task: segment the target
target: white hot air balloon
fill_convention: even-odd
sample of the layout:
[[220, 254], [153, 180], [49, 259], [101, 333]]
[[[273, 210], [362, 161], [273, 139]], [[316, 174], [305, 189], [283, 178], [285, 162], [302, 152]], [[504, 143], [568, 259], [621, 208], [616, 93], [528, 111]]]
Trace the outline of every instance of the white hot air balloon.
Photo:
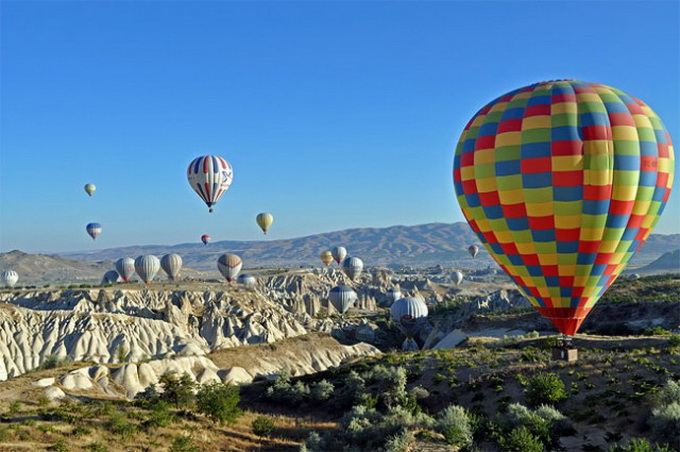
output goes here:
[[117, 283], [120, 275], [119, 274], [116, 270], [108, 270], [104, 275], [101, 284], [104, 285], [113, 284]]
[[187, 172], [188, 181], [192, 189], [196, 192], [209, 208], [209, 212], [213, 211], [212, 207], [229, 188], [233, 180], [233, 170], [230, 164], [225, 158], [215, 155], [207, 155], [195, 158], [189, 165]]
[[401, 298], [394, 302], [390, 308], [390, 313], [391, 317], [399, 329], [408, 337], [412, 337], [425, 322], [428, 314], [428, 307], [422, 299], [413, 297], [406, 298]]
[[3, 271], [0, 275], [0, 284], [7, 287], [11, 288], [15, 286], [18, 281], [19, 277], [18, 272], [11, 270]]
[[333, 288], [329, 293], [329, 299], [334, 308], [340, 313], [343, 314], [351, 307], [354, 305], [357, 299], [357, 295], [355, 291], [351, 288], [347, 286], [341, 285]]
[[343, 262], [343, 271], [352, 281], [356, 281], [362, 272], [363, 270], [363, 262], [361, 259], [354, 257], [348, 257]]
[[233, 254], [222, 254], [218, 259], [217, 263], [218, 269], [225, 279], [230, 283], [236, 279], [242, 267], [242, 262], [241, 258], [237, 255]]
[[165, 255], [161, 259], [161, 267], [171, 280], [175, 281], [178, 276], [182, 266], [182, 259], [180, 255], [174, 253]]
[[148, 286], [152, 281], [160, 269], [160, 261], [157, 256], [151, 255], [143, 255], [136, 258], [134, 264], [136, 272], [143, 282]]
[[122, 280], [122, 281], [126, 282], [131, 278], [135, 271], [135, 260], [129, 257], [118, 259], [115, 263], [115, 267]]
[[242, 284], [248, 286], [255, 286], [257, 283], [256, 277], [250, 274], [240, 274], [237, 279], [237, 283]]
[[84, 187], [84, 189], [88, 195], [89, 196], [91, 197], [94, 193], [96, 190], [96, 186], [92, 183], [87, 183]]
[[452, 278], [455, 285], [460, 285], [460, 284], [463, 280], [464, 276], [463, 275], [460, 271], [456, 271], [452, 273]]
[[347, 255], [347, 249], [341, 246], [337, 246], [339, 247], [334, 247], [331, 251], [334, 260], [339, 264], [344, 260]]

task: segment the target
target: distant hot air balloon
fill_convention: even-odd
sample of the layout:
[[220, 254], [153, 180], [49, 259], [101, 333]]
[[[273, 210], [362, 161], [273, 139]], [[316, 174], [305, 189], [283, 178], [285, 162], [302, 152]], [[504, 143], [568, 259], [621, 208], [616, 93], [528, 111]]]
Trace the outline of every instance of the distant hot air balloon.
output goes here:
[[635, 274], [631, 274], [630, 277], [631, 280], [635, 280], [640, 279], [640, 275], [637, 273], [633, 273]]
[[241, 258], [237, 255], [233, 254], [224, 254], [219, 257], [217, 263], [218, 269], [225, 279], [230, 283], [235, 280], [238, 275], [240, 271], [242, 266], [242, 262]]
[[253, 275], [249, 274], [240, 274], [237, 279], [237, 283], [242, 284], [248, 286], [254, 286], [258, 283], [256, 279]]
[[335, 261], [339, 264], [344, 260], [347, 255], [347, 249], [341, 246], [337, 246], [339, 247], [334, 247], [331, 251], [333, 257]]
[[0, 284], [11, 288], [15, 286], [18, 281], [19, 277], [18, 272], [11, 270], [3, 271], [0, 275]]
[[331, 252], [332, 251], [323, 251], [320, 256], [321, 260], [326, 267], [327, 267], [331, 264], [333, 260], [333, 256]]
[[136, 272], [143, 282], [148, 286], [152, 281], [160, 269], [160, 260], [156, 256], [152, 255], [143, 255], [136, 258], [134, 264]]
[[357, 295], [355, 291], [351, 288], [347, 286], [341, 285], [331, 289], [329, 293], [329, 299], [334, 308], [341, 314], [346, 313], [349, 308], [353, 306], [357, 299]]
[[463, 275], [460, 271], [456, 271], [452, 273], [452, 275], [453, 281], [455, 285], [460, 285], [460, 284], [463, 280], [464, 276]]
[[182, 259], [180, 255], [173, 253], [162, 256], [160, 263], [162, 268], [169, 278], [174, 281], [178, 276], [182, 266]]
[[476, 245], [472, 245], [468, 247], [468, 251], [469, 253], [473, 258], [477, 255], [479, 251], [479, 247]]
[[391, 303], [395, 303], [394, 302], [402, 297], [402, 293], [400, 289], [398, 288], [390, 288], [386, 293], [388, 301]]
[[84, 186], [84, 189], [89, 196], [91, 197], [94, 193], [96, 191], [96, 187], [94, 184], [90, 183], [89, 183]]
[[101, 234], [102, 230], [102, 226], [98, 223], [89, 223], [86, 227], [87, 232], [92, 238], [94, 240]]
[[125, 258], [118, 259], [115, 263], [115, 267], [117, 272], [121, 278], [124, 282], [128, 281], [135, 271], [135, 260], [126, 256]]
[[268, 213], [264, 212], [266, 213], [261, 213], [257, 215], [256, 220], [257, 223], [262, 230], [266, 235], [268, 231], [273, 222], [273, 215], [270, 213]]
[[573, 335], [598, 300], [626, 266], [630, 258], [647, 239], [664, 208], [673, 184], [674, 160], [671, 140], [659, 117], [643, 102], [609, 86], [572, 80], [539, 82], [510, 92], [485, 105], [466, 125], [455, 152], [453, 177], [457, 199], [470, 226], [495, 260], [516, 283], [535, 308], [564, 334]]
[[229, 188], [233, 180], [233, 170], [229, 162], [221, 156], [211, 155], [206, 155], [194, 159], [190, 164], [187, 171], [188, 182], [209, 208], [209, 212], [213, 211], [212, 207]]
[[117, 282], [119, 278], [119, 273], [115, 270], [108, 270], [104, 275], [101, 284], [104, 285], [113, 284], [117, 283]]
[[422, 299], [413, 297], [408, 297], [399, 299], [392, 304], [390, 308], [390, 314], [397, 327], [410, 338], [414, 335], [426, 320], [428, 313], [428, 307]]
[[363, 270], [363, 262], [361, 259], [354, 257], [348, 257], [343, 262], [343, 271], [352, 281], [356, 281], [362, 272]]
[[201, 240], [205, 246], [206, 245], [211, 241], [211, 236], [207, 234], [205, 234], [201, 236]]

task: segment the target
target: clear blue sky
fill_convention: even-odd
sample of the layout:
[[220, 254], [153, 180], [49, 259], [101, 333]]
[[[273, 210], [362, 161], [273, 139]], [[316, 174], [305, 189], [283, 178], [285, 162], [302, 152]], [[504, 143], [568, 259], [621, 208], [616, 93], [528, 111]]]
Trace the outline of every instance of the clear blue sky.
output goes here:
[[[679, 2], [667, 2], [203, 2], [2, 2], [2, 143], [0, 165], [0, 249], [49, 252], [104, 248], [125, 245], [198, 241], [200, 234], [209, 233], [215, 239], [261, 239], [254, 217], [260, 211], [272, 211], [276, 217], [269, 238], [285, 238], [345, 228], [462, 221], [451, 178], [454, 145], [468, 119], [484, 104], [508, 90], [541, 80], [573, 78], [612, 85], [644, 100], [661, 116], [677, 144], [680, 140], [680, 69]], [[235, 168], [234, 184], [211, 215], [186, 182], [186, 167], [193, 157], [207, 153], [223, 154]], [[679, 232], [678, 184], [656, 232]], [[102, 223], [104, 231], [95, 243], [85, 233], [85, 224], [93, 220]], [[95, 197], [88, 198], [81, 187], [90, 180], [99, 186]]]

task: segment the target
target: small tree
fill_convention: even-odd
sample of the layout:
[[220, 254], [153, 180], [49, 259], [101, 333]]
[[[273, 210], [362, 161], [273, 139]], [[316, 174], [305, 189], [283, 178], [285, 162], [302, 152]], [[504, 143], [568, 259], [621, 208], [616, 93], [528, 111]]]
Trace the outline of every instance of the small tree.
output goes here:
[[525, 394], [527, 401], [530, 405], [537, 406], [541, 404], [552, 404], [568, 398], [565, 392], [565, 387], [559, 376], [553, 373], [546, 373], [534, 376], [529, 380], [527, 388], [525, 390]]
[[193, 399], [194, 395], [193, 391], [195, 387], [195, 384], [189, 375], [185, 373], [180, 377], [178, 377], [175, 371], [168, 371], [161, 376], [159, 380], [160, 385], [163, 390], [164, 397], [170, 402], [174, 404], [176, 408], [187, 405]]
[[274, 430], [275, 424], [271, 417], [267, 416], [259, 416], [252, 421], [252, 426], [254, 433], [260, 436], [267, 436]]
[[235, 386], [224, 383], [214, 382], [201, 387], [197, 394], [197, 407], [198, 411], [206, 415], [212, 420], [221, 424], [225, 422], [232, 423], [243, 413], [237, 406], [240, 401], [239, 389]]
[[526, 427], [519, 427], [512, 430], [510, 434], [506, 437], [502, 438], [499, 444], [504, 452], [544, 452], [544, 445], [536, 436], [532, 435]]

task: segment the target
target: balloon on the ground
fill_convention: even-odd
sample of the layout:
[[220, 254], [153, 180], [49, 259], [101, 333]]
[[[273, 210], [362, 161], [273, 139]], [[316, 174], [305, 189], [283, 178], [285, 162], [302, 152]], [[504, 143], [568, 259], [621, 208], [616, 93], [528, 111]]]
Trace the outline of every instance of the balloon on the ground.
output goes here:
[[671, 191], [674, 171], [674, 154], [670, 136], [659, 118], [645, 103], [609, 86], [573, 80], [561, 80], [536, 83], [504, 94], [483, 107], [466, 125], [456, 148], [453, 175], [456, 195], [464, 215], [479, 239], [499, 265], [515, 282], [534, 307], [564, 334], [573, 335], [601, 296], [624, 269], [631, 257], [645, 242], [662, 213]]
[[321, 253], [320, 257], [323, 264], [327, 267], [331, 264], [333, 260], [333, 256], [331, 251], [325, 251]]
[[89, 183], [84, 186], [84, 189], [89, 196], [91, 197], [94, 193], [96, 191], [96, 187], [94, 184], [90, 183]]
[[216, 204], [220, 198], [229, 188], [233, 180], [233, 170], [230, 164], [225, 158], [215, 155], [206, 155], [194, 159], [189, 165], [187, 172], [188, 181], [193, 190], [197, 193], [209, 208], [209, 212], [213, 211], [212, 206]]
[[179, 274], [182, 266], [182, 259], [180, 255], [173, 253], [162, 256], [160, 263], [162, 268], [171, 280], [175, 280]]
[[211, 241], [211, 236], [207, 234], [205, 234], [201, 236], [201, 240], [205, 246], [206, 245]]
[[86, 227], [86, 231], [92, 238], [94, 240], [101, 234], [102, 230], [102, 226], [98, 223], [88, 223]]
[[479, 251], [479, 247], [476, 245], [472, 245], [468, 247], [468, 251], [469, 253], [473, 258], [477, 255]]
[[135, 271], [135, 260], [129, 257], [119, 259], [115, 262], [115, 266], [117, 273], [121, 276], [122, 281], [126, 282], [131, 278]]
[[413, 297], [401, 298], [394, 302], [390, 308], [390, 314], [397, 327], [408, 337], [412, 337], [425, 322], [428, 314], [428, 307], [422, 299]]
[[237, 255], [233, 254], [222, 254], [218, 259], [217, 263], [218, 269], [225, 279], [230, 283], [236, 279], [240, 271], [242, 266], [242, 262], [241, 258]]
[[454, 271], [452, 275], [453, 281], [455, 285], [459, 285], [463, 280], [463, 274], [459, 271]]
[[242, 284], [248, 286], [254, 286], [258, 283], [256, 279], [253, 275], [249, 274], [240, 274], [237, 279], [237, 283]]
[[347, 249], [341, 246], [336, 246], [338, 247], [334, 247], [331, 251], [333, 257], [335, 261], [339, 264], [344, 260], [347, 255]]
[[363, 270], [363, 262], [361, 259], [354, 257], [348, 257], [343, 262], [343, 271], [352, 281], [356, 281], [358, 277], [359, 277]]
[[109, 270], [103, 275], [102, 284], [106, 285], [109, 284], [113, 284], [117, 283], [120, 275], [119, 274], [116, 270]]
[[355, 303], [357, 299], [357, 294], [353, 289], [347, 286], [341, 285], [331, 289], [329, 293], [329, 299], [334, 308], [340, 313], [343, 314], [347, 312]]
[[273, 222], [273, 214], [269, 213], [264, 212], [266, 213], [261, 213], [257, 215], [256, 220], [257, 223], [262, 230], [265, 235], [268, 231]]
[[7, 270], [0, 273], [0, 285], [8, 287], [14, 287], [18, 281], [19, 277], [18, 273], [13, 270]]
[[160, 269], [160, 261], [157, 256], [151, 255], [143, 255], [136, 258], [134, 264], [136, 272], [143, 282], [147, 285], [151, 283], [156, 275]]

